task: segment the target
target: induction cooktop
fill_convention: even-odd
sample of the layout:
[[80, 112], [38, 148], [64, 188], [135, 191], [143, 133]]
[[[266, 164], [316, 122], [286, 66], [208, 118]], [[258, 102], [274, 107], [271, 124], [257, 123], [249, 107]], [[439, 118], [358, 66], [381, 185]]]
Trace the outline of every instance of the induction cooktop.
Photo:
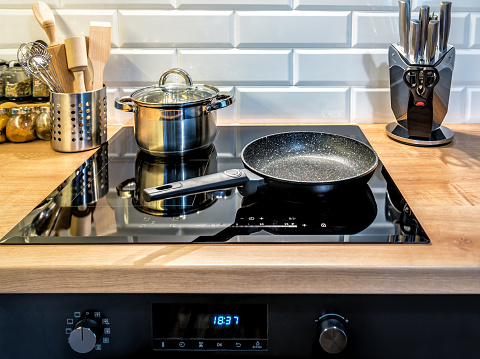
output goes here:
[[[422, 227], [385, 169], [380, 163], [367, 185], [348, 186], [328, 195], [293, 198], [279, 193], [260, 192], [244, 197], [234, 188], [150, 202], [143, 200], [143, 189], [231, 169], [243, 168], [240, 156], [243, 147], [256, 138], [274, 133], [300, 130], [298, 126], [220, 126], [218, 137], [210, 148], [183, 156], [155, 157], [141, 151], [136, 144], [133, 128], [127, 127], [120, 130], [113, 138], [103, 145], [0, 241], [1, 244], [152, 244], [223, 243], [230, 244], [253, 243], [336, 243], [344, 245], [349, 243], [426, 244], [431, 243]], [[315, 131], [338, 134], [369, 143], [359, 127], [354, 125], [314, 125], [301, 127], [301, 131]]]

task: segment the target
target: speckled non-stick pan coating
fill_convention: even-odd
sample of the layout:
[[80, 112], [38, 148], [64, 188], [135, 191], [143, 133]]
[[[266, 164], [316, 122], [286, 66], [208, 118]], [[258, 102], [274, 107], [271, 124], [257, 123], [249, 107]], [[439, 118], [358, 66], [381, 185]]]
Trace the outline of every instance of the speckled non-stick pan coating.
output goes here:
[[244, 147], [241, 157], [246, 168], [268, 180], [307, 185], [332, 184], [348, 181], [353, 181], [363, 177], [370, 177], [378, 163], [378, 157], [371, 147], [359, 141], [340, 135], [318, 132], [286, 132], [266, 136], [256, 139]]

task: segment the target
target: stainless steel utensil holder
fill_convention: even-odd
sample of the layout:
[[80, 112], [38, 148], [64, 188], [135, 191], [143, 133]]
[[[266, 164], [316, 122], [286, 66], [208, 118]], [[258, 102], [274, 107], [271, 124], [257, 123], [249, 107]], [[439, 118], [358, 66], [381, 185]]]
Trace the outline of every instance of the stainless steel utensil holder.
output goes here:
[[52, 135], [51, 142], [51, 146], [55, 151], [64, 152], [77, 152], [89, 150], [97, 147], [106, 142], [107, 136], [107, 114], [106, 87], [97, 90], [81, 93], [50, 93], [51, 119]]

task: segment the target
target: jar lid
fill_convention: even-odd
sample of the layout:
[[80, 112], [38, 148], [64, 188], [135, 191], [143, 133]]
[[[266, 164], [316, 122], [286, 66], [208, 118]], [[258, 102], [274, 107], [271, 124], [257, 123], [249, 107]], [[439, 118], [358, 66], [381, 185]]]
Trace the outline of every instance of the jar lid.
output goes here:
[[12, 113], [13, 115], [20, 114], [20, 115], [28, 113], [27, 112], [27, 108], [23, 107], [18, 107], [20, 108], [14, 108], [12, 109]]
[[9, 67], [21, 67], [21, 65], [18, 61], [12, 60], [11, 62], [10, 60]]
[[[131, 96], [132, 100], [143, 103], [153, 105], [166, 105], [179, 106], [192, 105], [209, 99], [216, 96], [219, 92], [218, 89], [212, 86], [206, 85], [193, 84], [191, 78], [186, 71], [179, 69], [172, 69], [167, 71], [160, 77], [158, 85], [143, 88], [134, 92]], [[183, 77], [185, 81], [185, 84], [177, 83], [170, 83], [166, 84], [166, 78], [171, 74], [177, 74]]]

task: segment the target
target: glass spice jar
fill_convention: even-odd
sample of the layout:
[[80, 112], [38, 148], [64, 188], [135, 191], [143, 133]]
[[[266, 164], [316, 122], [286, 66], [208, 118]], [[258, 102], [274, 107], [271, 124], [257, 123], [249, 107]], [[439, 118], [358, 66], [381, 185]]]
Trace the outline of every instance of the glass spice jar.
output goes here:
[[6, 136], [9, 141], [14, 142], [26, 142], [31, 141], [36, 139], [35, 130], [35, 117], [28, 114], [26, 108], [16, 108], [12, 110], [12, 116], [7, 123], [6, 128]]
[[5, 72], [7, 68], [7, 61], [2, 59], [0, 59], [0, 99], [3, 99], [5, 96]]
[[36, 135], [39, 139], [46, 140], [50, 140], [52, 136], [51, 133], [50, 106], [45, 106], [40, 108], [40, 112], [36, 119], [35, 124], [35, 131]]
[[32, 95], [34, 100], [37, 101], [44, 101], [48, 103], [50, 90], [47, 84], [35, 77], [33, 77], [33, 88]]
[[11, 61], [9, 65], [5, 72], [5, 96], [7, 100], [17, 100], [17, 101], [30, 99], [32, 95], [32, 76], [29, 74], [24, 72], [19, 62], [15, 61]]
[[6, 141], [6, 133], [5, 135], [6, 126], [10, 118], [9, 114], [7, 109], [0, 109], [0, 143], [2, 143]]

